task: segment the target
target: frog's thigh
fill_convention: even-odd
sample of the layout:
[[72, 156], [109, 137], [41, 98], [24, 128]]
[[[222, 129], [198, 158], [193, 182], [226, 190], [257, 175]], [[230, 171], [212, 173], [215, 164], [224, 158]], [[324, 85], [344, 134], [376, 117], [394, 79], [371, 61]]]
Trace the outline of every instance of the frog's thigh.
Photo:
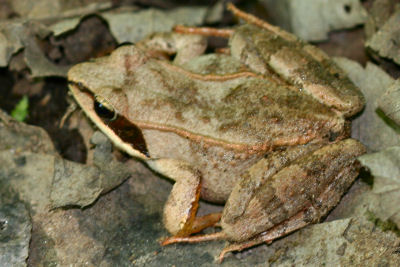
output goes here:
[[[242, 241], [237, 241], [228, 246], [221, 252], [220, 259], [223, 259], [224, 255], [231, 251], [238, 251], [265, 242], [269, 243], [275, 239], [284, 236], [309, 224], [317, 222], [331, 210], [340, 201], [341, 197], [350, 186], [358, 174], [360, 167], [360, 163], [354, 159], [358, 156], [365, 152], [364, 146], [355, 140], [348, 139], [337, 143], [329, 145], [310, 154], [308, 158], [309, 165], [306, 160], [298, 163], [311, 166], [319, 164], [318, 161], [325, 160], [326, 163], [339, 164], [343, 164], [342, 168], [337, 168], [332, 173], [335, 178], [313, 199], [310, 202], [306, 207], [285, 220], [249, 239], [242, 239]], [[233, 234], [225, 223], [227, 220], [223, 217], [222, 226], [229, 236]], [[331, 153], [332, 157], [322, 159], [320, 152]], [[243, 225], [251, 225], [250, 221], [242, 220]], [[237, 234], [243, 226], [235, 230]], [[258, 221], [263, 221], [259, 216]], [[255, 222], [251, 227], [256, 227]], [[268, 223], [261, 223], [265, 225]]]
[[[316, 222], [338, 203], [341, 197], [357, 176], [360, 165], [355, 159], [366, 151], [364, 146], [356, 140], [348, 139], [333, 144], [327, 145], [310, 153], [303, 157], [299, 158], [269, 178], [264, 180], [258, 188], [256, 188], [245, 203], [245, 207], [240, 210], [236, 207], [243, 202], [242, 194], [238, 194], [236, 198], [232, 198], [233, 192], [224, 209], [221, 225], [232, 241], [238, 242], [248, 240], [261, 233], [268, 240], [284, 235], [301, 227], [308, 223]], [[245, 184], [240, 188], [242, 193], [247, 188], [253, 189], [254, 179], [252, 182]]]
[[199, 231], [216, 223], [220, 218], [220, 214], [210, 214], [202, 217], [196, 218], [196, 214], [198, 207], [198, 202], [200, 197], [201, 177], [201, 172], [186, 162], [174, 159], [157, 159], [146, 162], [152, 169], [174, 180], [175, 182], [164, 208], [163, 221], [165, 226], [169, 232], [176, 236], [186, 236]]

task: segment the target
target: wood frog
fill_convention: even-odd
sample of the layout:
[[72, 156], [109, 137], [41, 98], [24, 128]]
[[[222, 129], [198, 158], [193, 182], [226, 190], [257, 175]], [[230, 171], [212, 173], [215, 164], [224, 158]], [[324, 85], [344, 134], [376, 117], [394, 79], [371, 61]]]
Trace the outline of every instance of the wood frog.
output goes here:
[[[68, 73], [69, 87], [76, 100], [90, 119], [109, 137], [118, 148], [143, 161], [152, 169], [174, 180], [175, 184], [165, 206], [163, 218], [165, 226], [173, 236], [165, 240], [164, 244], [222, 239], [232, 243], [221, 252], [220, 259], [229, 251], [239, 250], [264, 242], [268, 242], [319, 220], [335, 206], [358, 174], [360, 166], [356, 158], [365, 152], [364, 145], [353, 139], [349, 139], [349, 118], [361, 110], [364, 103], [362, 94], [328, 56], [315, 47], [299, 40], [295, 36], [228, 5], [228, 9], [248, 23], [231, 30], [220, 30], [204, 28], [177, 28], [179, 32], [156, 34], [135, 45], [122, 46], [108, 56], [74, 66]], [[229, 54], [204, 54], [206, 42], [202, 34], [229, 36]], [[196, 217], [199, 197], [208, 201], [225, 204], [223, 212]], [[218, 222], [222, 231], [207, 235], [191, 235]], [[170, 55], [175, 56], [173, 61], [169, 60]]]

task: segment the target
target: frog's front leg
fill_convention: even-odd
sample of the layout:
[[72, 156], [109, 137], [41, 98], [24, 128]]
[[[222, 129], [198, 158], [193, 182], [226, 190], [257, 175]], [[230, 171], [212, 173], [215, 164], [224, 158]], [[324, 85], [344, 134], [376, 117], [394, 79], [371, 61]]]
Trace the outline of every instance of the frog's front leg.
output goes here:
[[174, 180], [175, 183], [164, 207], [163, 218], [163, 222], [167, 230], [172, 234], [179, 237], [188, 236], [193, 233], [199, 232], [205, 228], [212, 226], [221, 219], [221, 213], [213, 213], [200, 217], [196, 217], [200, 195], [201, 183], [201, 172], [189, 164], [180, 160], [170, 159], [153, 159], [146, 162], [150, 168]]

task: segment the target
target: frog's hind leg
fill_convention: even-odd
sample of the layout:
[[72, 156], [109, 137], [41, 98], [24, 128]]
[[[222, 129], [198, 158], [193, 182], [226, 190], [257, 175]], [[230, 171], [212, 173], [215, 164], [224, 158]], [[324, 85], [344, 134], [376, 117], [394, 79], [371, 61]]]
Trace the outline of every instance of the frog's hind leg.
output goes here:
[[[174, 32], [184, 34], [188, 34], [199, 35], [207, 37], [211, 37], [209, 36], [216, 37], [229, 38], [233, 35], [234, 31], [235, 30], [229, 29], [221, 29], [209, 27], [194, 27], [179, 25], [178, 25], [174, 27]], [[221, 54], [225, 54], [229, 55], [230, 53], [230, 49], [226, 47], [221, 47], [223, 48], [217, 48], [215, 52]]]
[[242, 19], [247, 22], [247, 23], [252, 24], [270, 31], [276, 34], [289, 41], [296, 41], [298, 38], [294, 35], [288, 32], [282, 30], [278, 27], [272, 25], [258, 18], [253, 15], [240, 10], [234, 5], [232, 3], [228, 3], [227, 5], [227, 9], [231, 11], [235, 16]]
[[[250, 14], [240, 10], [235, 6], [231, 3], [227, 3], [227, 9], [231, 11], [235, 16], [244, 20], [248, 23], [253, 24], [257, 26], [268, 30], [288, 40], [292, 41], [297, 40], [296, 36], [285, 31], [283, 31], [278, 27], [272, 25]], [[228, 38], [232, 36], [235, 30], [229, 29], [221, 29], [209, 27], [191, 27], [180, 25], [174, 26], [174, 32], [188, 34], [193, 34], [205, 36], [211, 36]]]
[[221, 213], [213, 213], [200, 217], [196, 217], [199, 203], [201, 184], [201, 175], [199, 171], [183, 161], [172, 159], [155, 159], [147, 161], [147, 164], [154, 170], [174, 180], [175, 182], [168, 199], [164, 207], [163, 216], [163, 222], [168, 231], [176, 237], [184, 237], [200, 231], [208, 227], [215, 225], [221, 218]]
[[[307, 219], [311, 212], [316, 212], [316, 209], [311, 206], [310, 208], [294, 216], [285, 222], [274, 227], [267, 231], [262, 233], [247, 241], [231, 243], [222, 250], [218, 258], [220, 263], [222, 262], [226, 254], [230, 252], [237, 251], [241, 251], [244, 249], [249, 248], [262, 243], [270, 243], [274, 240], [296, 230], [297, 230], [311, 223]], [[222, 240], [227, 239], [227, 234], [222, 231], [215, 233], [202, 235], [186, 236], [178, 237], [180, 236], [174, 236], [167, 238], [162, 241], [162, 245], [167, 245], [175, 243], [194, 243], [208, 241], [218, 240]]]
[[[316, 198], [314, 202], [295, 215], [283, 222], [275, 226], [247, 241], [233, 243], [224, 248], [219, 255], [219, 260], [221, 263], [227, 252], [238, 251], [266, 242], [268, 244], [274, 240], [304, 227], [310, 224], [320, 221], [322, 217], [326, 215], [331, 209], [337, 205], [345, 191], [348, 189], [356, 177], [361, 164], [357, 162], [344, 167], [337, 175], [336, 179]], [[345, 179], [342, 177], [352, 177], [352, 179]]]
[[[274, 240], [287, 234], [302, 228], [311, 223], [306, 218], [309, 214], [309, 209], [306, 210], [294, 216], [285, 222], [274, 227], [267, 231], [262, 233], [251, 239], [247, 241], [232, 243], [225, 247], [221, 252], [218, 259], [221, 264], [224, 258], [227, 253], [237, 251], [241, 251], [244, 249], [252, 247], [259, 244], [264, 243], [270, 244]], [[310, 208], [314, 211], [316, 209]]]
[[192, 27], [180, 25], [178, 25], [174, 27], [174, 32], [186, 34], [192, 34], [206, 36], [210, 36], [228, 38], [232, 35], [234, 31], [231, 29], [221, 29], [209, 27]]

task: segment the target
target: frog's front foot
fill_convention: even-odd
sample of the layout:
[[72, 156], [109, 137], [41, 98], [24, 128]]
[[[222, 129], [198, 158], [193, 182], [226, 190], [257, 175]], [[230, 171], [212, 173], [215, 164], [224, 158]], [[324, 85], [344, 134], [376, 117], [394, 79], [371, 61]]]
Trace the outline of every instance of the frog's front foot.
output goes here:
[[149, 160], [147, 163], [152, 169], [169, 177], [175, 181], [175, 183], [167, 201], [164, 207], [163, 218], [164, 224], [168, 231], [174, 235], [174, 237], [187, 237], [204, 229], [214, 225], [221, 219], [221, 213], [214, 213], [199, 217], [196, 217], [196, 215], [199, 203], [201, 184], [201, 173], [189, 164], [180, 160], [170, 159], [155, 159], [153, 160]]

